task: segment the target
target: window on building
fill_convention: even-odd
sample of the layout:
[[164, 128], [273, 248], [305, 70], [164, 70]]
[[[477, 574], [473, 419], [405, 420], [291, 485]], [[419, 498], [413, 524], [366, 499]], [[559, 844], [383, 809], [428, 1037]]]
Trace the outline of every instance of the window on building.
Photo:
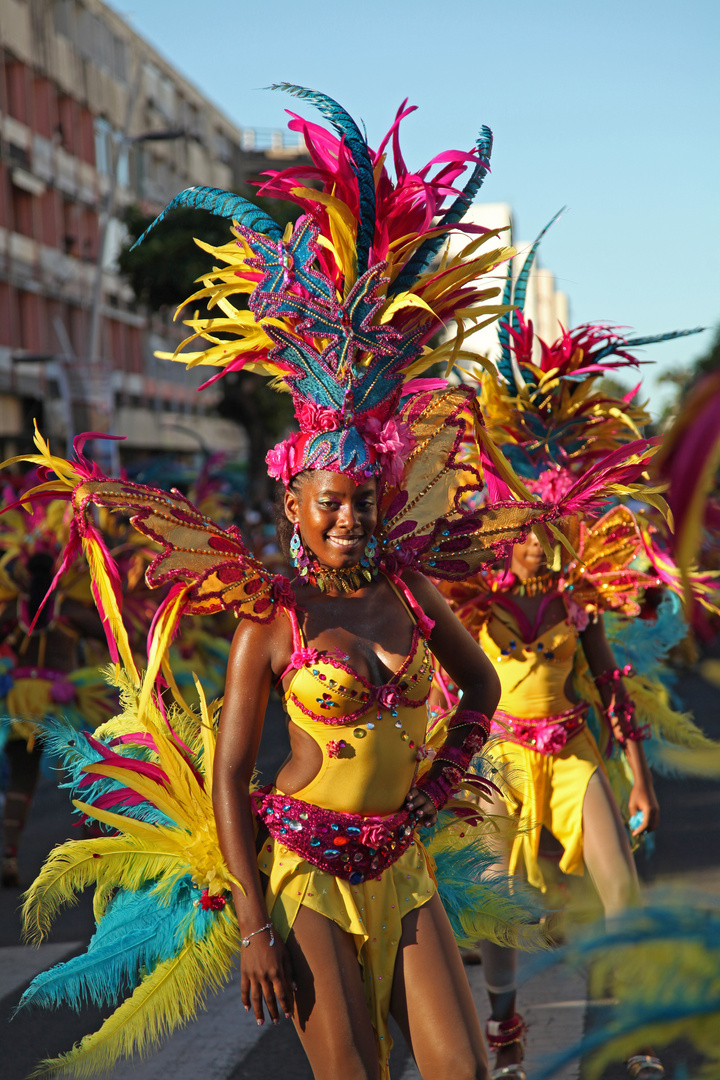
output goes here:
[[112, 128], [109, 122], [101, 117], [96, 117], [94, 121], [95, 165], [97, 172], [102, 176], [110, 176], [112, 157]]
[[47, 139], [51, 139], [57, 126], [56, 105], [56, 92], [54, 84], [48, 79], [43, 77], [34, 77], [33, 82], [34, 114], [34, 127], [37, 133]]
[[58, 203], [59, 197], [57, 192], [53, 189], [47, 189], [40, 198], [40, 241], [47, 246], [54, 248], [61, 246], [60, 241], [60, 217]]
[[24, 123], [28, 122], [27, 110], [28, 96], [28, 83], [29, 69], [23, 64], [11, 58], [6, 64], [7, 109], [11, 116]]
[[13, 220], [12, 224], [15, 231], [29, 237], [34, 237], [33, 218], [33, 196], [28, 192], [18, 187], [11, 184]]

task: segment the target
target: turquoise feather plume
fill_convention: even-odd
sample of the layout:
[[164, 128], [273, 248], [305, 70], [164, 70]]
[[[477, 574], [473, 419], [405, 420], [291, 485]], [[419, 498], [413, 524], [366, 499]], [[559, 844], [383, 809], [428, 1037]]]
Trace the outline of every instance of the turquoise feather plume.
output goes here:
[[172, 210], [182, 208], [203, 209], [214, 215], [237, 221], [244, 226], [278, 241], [282, 240], [283, 230], [268, 214], [253, 203], [235, 193], [212, 187], [196, 186], [184, 190], [178, 193], [135, 242], [130, 251], [139, 246], [146, 238], [166, 217]]
[[187, 876], [176, 883], [169, 897], [160, 898], [154, 891], [154, 885], [149, 883], [136, 892], [119, 891], [110, 902], [85, 953], [39, 974], [23, 994], [16, 1011], [31, 1006], [53, 1008], [68, 1005], [79, 1012], [87, 1003], [102, 1007], [116, 1002], [138, 986], [144, 972], [177, 954], [187, 938], [203, 940], [217, 915], [193, 904], [199, 894]]
[[374, 239], [376, 218], [376, 201], [373, 168], [367, 143], [354, 120], [336, 101], [326, 95], [302, 86], [282, 82], [271, 86], [270, 90], [280, 90], [313, 104], [332, 125], [344, 140], [351, 157], [353, 170], [357, 179], [360, 217], [356, 242], [358, 279], [368, 270], [370, 250]]

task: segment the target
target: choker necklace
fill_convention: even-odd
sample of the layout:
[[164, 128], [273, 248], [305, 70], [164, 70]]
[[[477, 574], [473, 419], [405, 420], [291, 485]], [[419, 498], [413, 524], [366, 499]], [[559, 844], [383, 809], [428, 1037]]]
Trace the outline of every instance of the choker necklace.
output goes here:
[[556, 591], [558, 576], [554, 571], [547, 571], [541, 574], [530, 576], [522, 581], [516, 576], [514, 584], [512, 588], [517, 594], [522, 596], [533, 597], [539, 594]]
[[372, 535], [367, 543], [362, 557], [358, 563], [350, 567], [336, 569], [322, 566], [303, 547], [298, 524], [296, 522], [290, 542], [290, 555], [292, 565], [297, 568], [300, 579], [304, 584], [313, 585], [324, 592], [329, 588], [335, 588], [342, 592], [353, 592], [374, 579], [377, 575], [379, 568], [376, 562], [377, 539]]

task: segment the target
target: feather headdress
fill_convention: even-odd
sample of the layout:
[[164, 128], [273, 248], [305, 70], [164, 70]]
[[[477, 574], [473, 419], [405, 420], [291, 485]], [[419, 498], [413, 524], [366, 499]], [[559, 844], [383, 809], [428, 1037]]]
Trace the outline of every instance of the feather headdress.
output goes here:
[[656, 445], [642, 436], [642, 427], [651, 419], [645, 409], [633, 402], [640, 385], [621, 398], [603, 386], [598, 380], [623, 368], [638, 369], [642, 362], [633, 353], [639, 347], [701, 332], [702, 328], [676, 331], [645, 337], [628, 337], [616, 326], [588, 323], [562, 332], [552, 344], [541, 340], [524, 312], [528, 280], [543, 235], [559, 215], [555, 216], [534, 242], [515, 281], [511, 262], [503, 294], [503, 305], [514, 306], [510, 317], [501, 321], [499, 331], [501, 353], [497, 368], [500, 379], [482, 379], [481, 403], [490, 436], [500, 446], [520, 475], [536, 480], [544, 473], [541, 494], [570, 482], [622, 447], [637, 453], [643, 446], [653, 454]]
[[[413, 440], [398, 412], [407, 383], [441, 359], [451, 364], [463, 356], [461, 316], [479, 328], [509, 309], [498, 302], [500, 288], [487, 277], [513, 250], [497, 243], [498, 232], [461, 222], [488, 170], [493, 135], [484, 126], [473, 150], [442, 152], [416, 174], [408, 170], [399, 148], [398, 127], [411, 109], [401, 106], [391, 130], [374, 152], [350, 116], [333, 99], [302, 87], [280, 84], [284, 90], [316, 106], [331, 125], [333, 132], [291, 114], [291, 126], [302, 133], [313, 164], [270, 174], [259, 193], [295, 201], [303, 211], [296, 223], [284, 229], [247, 199], [212, 188], [191, 188], [177, 195], [149, 229], [175, 207], [199, 207], [232, 220], [235, 237], [221, 248], [201, 244], [219, 263], [183, 307], [203, 300], [211, 314], [186, 320], [192, 332], [171, 359], [221, 369], [209, 382], [240, 368], [275, 378], [275, 388], [291, 392], [300, 429], [267, 455], [270, 475], [285, 482], [307, 468], [332, 469], [362, 480], [374, 475], [396, 482]], [[451, 229], [466, 233], [469, 242], [460, 255], [435, 267], [436, 256]], [[434, 349], [428, 342], [443, 324], [459, 317], [456, 338]], [[395, 180], [386, 169], [387, 147], [392, 142]], [[462, 188], [457, 183], [468, 167], [471, 173]], [[202, 351], [187, 351], [200, 340]]]

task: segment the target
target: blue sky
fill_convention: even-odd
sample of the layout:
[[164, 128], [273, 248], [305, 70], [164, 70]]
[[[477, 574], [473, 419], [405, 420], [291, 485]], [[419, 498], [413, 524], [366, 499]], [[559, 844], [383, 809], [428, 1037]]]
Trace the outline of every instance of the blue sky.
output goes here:
[[[317, 120], [313, 110], [261, 88], [282, 80], [325, 91], [366, 125], [370, 143], [376, 146], [405, 96], [420, 109], [403, 124], [403, 150], [410, 165], [421, 165], [441, 149], [470, 146], [482, 122], [494, 130], [493, 167], [480, 198], [512, 204], [519, 236], [531, 239], [562, 204], [570, 209], [542, 242], [542, 260], [570, 296], [572, 321], [605, 320], [645, 333], [720, 323], [720, 63], [720, 2], [716, 0], [473, 0], [292, 0], [210, 0], [114, 0], [112, 6], [240, 126], [281, 127], [288, 105]], [[646, 384], [656, 408], [663, 398], [652, 385], [654, 373], [683, 366], [709, 348], [713, 332], [647, 349]]]

